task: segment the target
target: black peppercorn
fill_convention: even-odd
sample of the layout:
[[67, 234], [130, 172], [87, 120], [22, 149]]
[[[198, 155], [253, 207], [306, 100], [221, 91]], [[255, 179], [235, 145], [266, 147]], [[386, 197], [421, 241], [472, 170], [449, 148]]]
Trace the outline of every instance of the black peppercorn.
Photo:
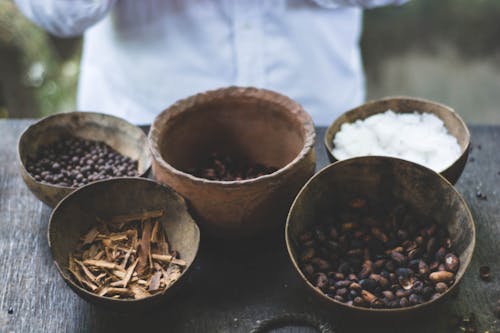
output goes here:
[[[105, 144], [106, 143], [76, 138], [67, 138], [60, 141], [40, 148], [36, 157], [28, 159], [26, 167], [29, 173], [38, 181], [55, 185], [70, 187], [79, 187], [92, 181], [104, 179], [115, 176], [138, 176], [138, 162], [121, 155]], [[106, 153], [106, 158], [100, 158]]]

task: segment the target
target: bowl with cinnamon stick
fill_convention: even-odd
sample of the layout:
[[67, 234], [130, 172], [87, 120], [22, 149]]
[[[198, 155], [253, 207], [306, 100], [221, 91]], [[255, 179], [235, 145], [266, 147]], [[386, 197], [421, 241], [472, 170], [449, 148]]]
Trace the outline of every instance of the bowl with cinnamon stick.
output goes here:
[[144, 178], [117, 178], [95, 182], [80, 188], [61, 201], [54, 210], [49, 221], [48, 241], [56, 267], [64, 280], [79, 296], [92, 303], [105, 306], [119, 311], [136, 310], [164, 302], [175, 290], [180, 288], [191, 265], [197, 254], [200, 237], [199, 229], [190, 214], [183, 198], [170, 188]]

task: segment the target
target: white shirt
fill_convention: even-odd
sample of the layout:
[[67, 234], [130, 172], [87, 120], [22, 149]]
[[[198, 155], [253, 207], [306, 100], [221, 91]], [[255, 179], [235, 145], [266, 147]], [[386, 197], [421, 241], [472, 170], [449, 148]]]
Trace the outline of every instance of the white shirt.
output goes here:
[[362, 18], [362, 8], [402, 3], [406, 0], [16, 0], [19, 7], [29, 18], [55, 35], [66, 36], [85, 34], [78, 94], [78, 109], [110, 113], [139, 124], [151, 123], [156, 115], [177, 100], [202, 91], [233, 85], [267, 88], [289, 96], [300, 103], [311, 115], [316, 125], [328, 125], [341, 113], [363, 102], [365, 94], [363, 71], [359, 47]]

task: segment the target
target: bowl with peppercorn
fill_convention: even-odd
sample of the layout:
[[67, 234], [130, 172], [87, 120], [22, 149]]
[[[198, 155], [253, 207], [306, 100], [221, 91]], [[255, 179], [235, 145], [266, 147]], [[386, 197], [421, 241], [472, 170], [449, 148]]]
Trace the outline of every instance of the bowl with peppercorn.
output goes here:
[[356, 315], [365, 315], [372, 318], [402, 318], [424, 312], [447, 298], [457, 286], [469, 265], [475, 245], [475, 229], [473, 219], [465, 201], [458, 192], [444, 177], [423, 166], [403, 160], [389, 157], [367, 156], [340, 161], [326, 167], [308, 181], [296, 198], [289, 212], [286, 228], [286, 242], [289, 256], [295, 269], [308, 290], [319, 300], [335, 311]]
[[50, 216], [48, 228], [48, 243], [56, 268], [67, 285], [82, 298], [91, 303], [117, 311], [141, 311], [165, 302], [180, 289], [186, 280], [186, 276], [198, 253], [200, 234], [198, 227], [191, 215], [184, 199], [170, 188], [147, 178], [113, 178], [93, 182], [72, 192], [58, 203]]
[[153, 173], [156, 180], [170, 186], [187, 199], [204, 232], [220, 238], [235, 238], [248, 237], [284, 224], [288, 210], [295, 196], [306, 181], [313, 175], [315, 168], [315, 157], [314, 146], [315, 132], [311, 118], [298, 103], [283, 95], [267, 90], [252, 88], [230, 87], [198, 94], [179, 101], [157, 116], [149, 133]]
[[470, 133], [467, 126], [458, 113], [450, 107], [439, 103], [423, 99], [411, 97], [388, 97], [377, 100], [371, 101], [346, 112], [337, 118], [327, 129], [324, 138], [324, 143], [330, 162], [334, 162], [352, 157], [376, 155], [389, 156], [408, 160], [425, 166], [441, 174], [453, 184], [457, 182], [466, 164], [470, 145]]
[[146, 135], [141, 129], [120, 118], [105, 114], [89, 112], [69, 112], [52, 115], [42, 119], [31, 125], [22, 133], [18, 142], [18, 158], [23, 179], [33, 194], [49, 206], [53, 207], [65, 196], [77, 188], [94, 181], [117, 177], [135, 177], [147, 175], [150, 165], [150, 157]]

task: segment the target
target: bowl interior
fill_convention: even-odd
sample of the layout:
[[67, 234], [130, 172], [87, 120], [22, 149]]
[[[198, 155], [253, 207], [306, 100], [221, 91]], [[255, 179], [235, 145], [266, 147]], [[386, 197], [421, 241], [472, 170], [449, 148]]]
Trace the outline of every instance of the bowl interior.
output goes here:
[[[50, 218], [48, 236], [53, 257], [63, 278], [74, 288], [90, 297], [104, 299], [109, 302], [132, 302], [136, 300], [116, 300], [95, 295], [80, 287], [71, 280], [68, 265], [69, 254], [75, 250], [81, 236], [97, 223], [96, 217], [104, 219], [114, 216], [153, 210], [163, 209], [166, 213], [159, 219], [162, 224], [172, 248], [178, 251], [182, 259], [186, 261], [187, 265], [182, 274], [186, 272], [195, 258], [198, 248], [200, 236], [198, 228], [188, 211], [184, 199], [171, 189], [150, 180], [139, 178], [117, 178], [95, 182], [77, 190], [62, 200], [54, 210]], [[156, 298], [162, 293], [144, 299]]]
[[279, 168], [283, 167], [295, 159], [304, 147], [306, 139], [304, 126], [297, 114], [290, 111], [286, 104], [274, 103], [271, 99], [263, 100], [253, 96], [238, 96], [231, 95], [212, 99], [207, 102], [188, 106], [180, 112], [171, 112], [167, 114], [168, 120], [164, 122], [159, 134], [158, 145], [162, 158], [169, 164], [182, 172], [200, 165], [211, 153], [215, 152], [236, 158]]
[[141, 129], [133, 125], [122, 119], [112, 116], [103, 114], [87, 112], [72, 112], [58, 114], [45, 118], [28, 128], [22, 135], [19, 142], [19, 157], [24, 167], [29, 158], [34, 158], [41, 147], [48, 145], [62, 139], [70, 136], [85, 139], [104, 142], [122, 155], [126, 156], [138, 161], [138, 171], [141, 175], [145, 173], [150, 166], [150, 159], [147, 147], [147, 137]]
[[344, 123], [352, 123], [356, 121], [365, 119], [375, 114], [382, 113], [390, 109], [397, 113], [406, 113], [421, 112], [432, 113], [442, 120], [449, 133], [456, 138], [461, 149], [462, 154], [467, 150], [470, 140], [470, 135], [467, 127], [458, 114], [452, 109], [444, 105], [437, 103], [421, 99], [404, 97], [391, 97], [383, 99], [372, 101], [362, 105], [345, 113], [335, 120], [333, 124], [328, 128], [325, 137], [325, 144], [330, 154], [334, 147], [333, 140], [336, 134]]
[[[322, 221], [333, 212], [342, 212], [352, 199], [362, 197], [375, 207], [391, 207], [396, 202], [402, 202], [423, 216], [432, 218], [437, 224], [446, 224], [455, 250], [460, 259], [460, 267], [456, 275], [456, 282], [450, 289], [454, 288], [463, 275], [471, 259], [475, 241], [475, 232], [473, 220], [466, 203], [452, 185], [439, 175], [428, 169], [419, 165], [399, 159], [384, 157], [359, 157], [338, 162], [328, 166], [318, 173], [306, 184], [297, 197], [290, 211], [287, 222], [286, 235], [288, 250], [294, 265], [303, 279], [307, 280], [300, 270], [297, 259], [300, 254], [298, 236], [315, 224]], [[431, 303], [427, 302], [413, 307], [401, 309], [374, 309], [354, 308], [357, 309], [384, 312], [406, 311]], [[310, 282], [306, 283], [315, 290], [317, 294], [330, 301], [348, 307], [344, 304], [327, 297], [317, 290]]]

